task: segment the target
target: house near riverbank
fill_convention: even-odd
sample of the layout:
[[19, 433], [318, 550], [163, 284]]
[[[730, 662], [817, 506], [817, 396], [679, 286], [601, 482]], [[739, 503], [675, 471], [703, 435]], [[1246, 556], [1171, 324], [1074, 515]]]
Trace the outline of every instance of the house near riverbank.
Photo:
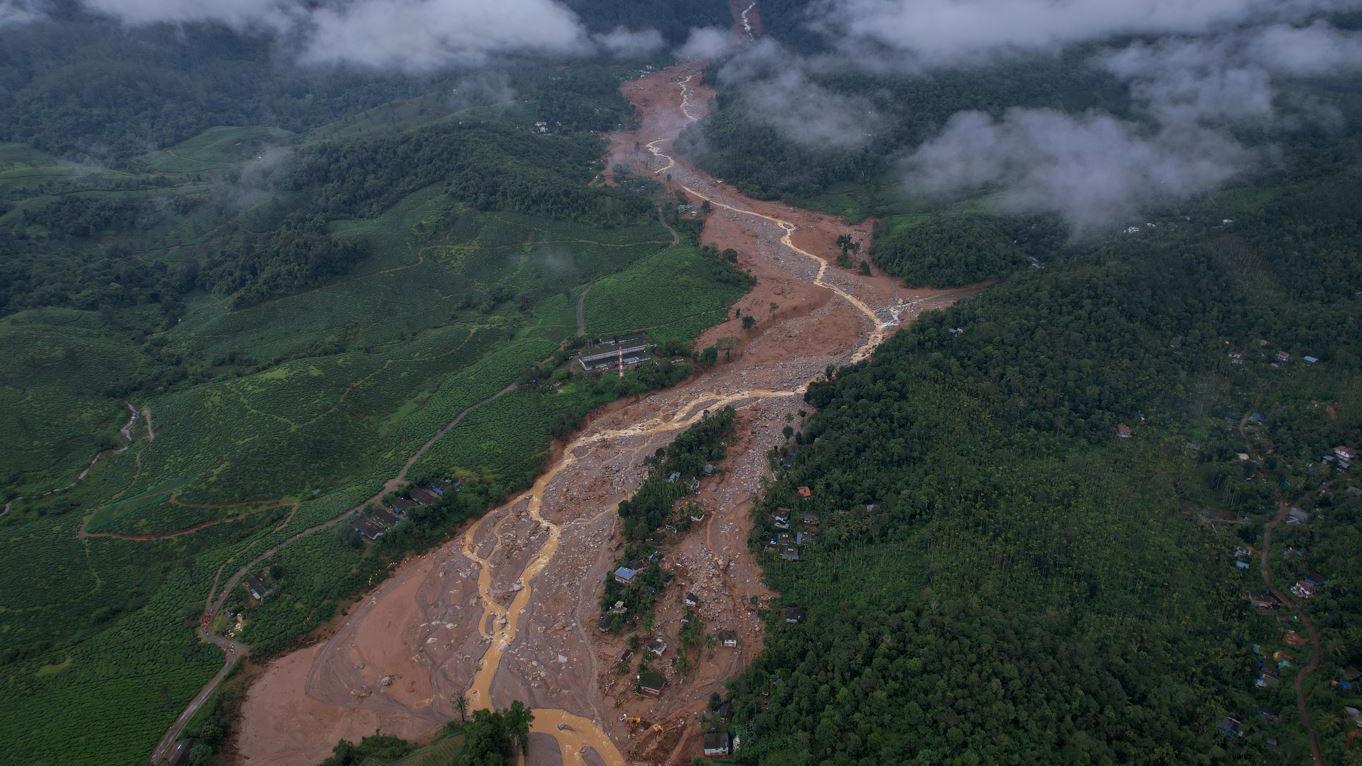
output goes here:
[[653, 696], [659, 696], [665, 687], [667, 682], [665, 677], [660, 673], [649, 668], [638, 673], [637, 678], [638, 687], [639, 691], [646, 695]]
[[711, 731], [706, 733], [703, 740], [703, 754], [707, 757], [723, 757], [732, 754], [731, 735], [726, 732]]

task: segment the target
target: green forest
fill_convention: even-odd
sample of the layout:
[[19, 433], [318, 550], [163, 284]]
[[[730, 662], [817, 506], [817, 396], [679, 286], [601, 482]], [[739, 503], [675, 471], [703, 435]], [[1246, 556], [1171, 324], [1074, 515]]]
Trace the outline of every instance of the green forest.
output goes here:
[[[730, 213], [607, 164], [611, 132], [637, 125], [620, 85], [692, 54], [717, 96], [669, 151], [740, 192], [874, 224], [869, 243], [843, 237], [839, 277], [910, 288], [971, 288], [952, 308], [922, 315], [857, 364], [825, 369], [770, 454], [747, 541], [770, 589], [764, 647], [712, 701], [738, 743], [732, 762], [765, 766], [920, 764], [1362, 764], [1362, 499], [1362, 171], [1362, 36], [1357, 3], [1310, 0], [1270, 12], [1252, 3], [1159, 26], [1160, 7], [1097, 38], [1082, 32], [1084, 7], [1058, 32], [1025, 39], [1056, 5], [1018, 0], [985, 30], [1013, 43], [960, 55], [921, 33], [953, 14], [874, 14], [908, 4], [827, 0], [549, 0], [474, 41], [434, 29], [401, 39], [403, 66], [363, 61], [382, 24], [343, 44], [342, 64], [306, 60], [304, 43], [355, 4], [170, 4], [178, 17], [137, 20], [159, 4], [0, 1], [0, 355], [0, 705], [0, 764], [141, 765], [186, 704], [223, 666], [223, 651], [197, 638], [200, 627], [248, 646], [257, 665], [305, 643], [408, 557], [446, 542], [466, 523], [532, 484], [561, 440], [603, 406], [679, 384], [760, 346], [764, 325], [744, 306], [748, 344], [695, 346], [756, 283], [738, 264], [773, 253], [721, 250], [704, 237], [704, 216]], [[599, 593], [600, 634], [645, 629], [670, 577], [667, 546], [704, 512], [685, 500], [724, 456], [739, 417], [728, 407], [707, 414], [642, 463], [644, 481], [620, 507], [613, 565], [638, 570], [630, 585], [607, 575]], [[528, 748], [532, 712], [520, 703], [459, 717], [422, 744], [382, 734], [337, 742], [325, 764], [517, 764]], [[1133, 153], [1112, 175], [1036, 171], [1033, 159], [1108, 159], [1113, 147], [1056, 146], [1002, 128], [1014, 108], [1111, 125]], [[185, 728], [192, 764], [227, 763], [248, 674], [237, 670]], [[590, 338], [646, 333], [654, 361], [593, 378], [573, 360]], [[1111, 217], [1078, 225], [1050, 198], [1088, 185], [1119, 200]], [[929, 144], [949, 156], [943, 173], [979, 181], [940, 193], [911, 182], [918, 149]], [[1233, 172], [1198, 181], [1208, 151], [1152, 163], [1166, 146], [1235, 147]], [[818, 529], [789, 561], [771, 544], [778, 508]], [[362, 527], [419, 487], [444, 488], [373, 539]], [[1173, 83], [1124, 75], [1116, 49], [1145, 53]], [[1275, 34], [1330, 33], [1337, 46], [1272, 48]], [[960, 145], [941, 140], [963, 111], [979, 117]], [[428, 40], [452, 54], [421, 64], [416, 43]], [[455, 10], [460, 4], [396, 3], [388, 11]], [[763, 20], [750, 36], [734, 20], [746, 8]], [[698, 653], [703, 625], [696, 619], [681, 642]], [[1022, 149], [999, 159], [986, 151], [1010, 140]]]
[[[272, 39], [205, 24], [112, 27], [71, 4], [53, 4], [50, 20], [0, 31], [0, 344], [12, 360], [0, 375], [0, 431], [11, 446], [0, 461], [0, 557], [13, 562], [0, 590], [0, 763], [141, 764], [167, 726], [222, 664], [222, 652], [195, 639], [194, 627], [219, 579], [287, 541], [256, 573], [269, 579], [272, 596], [248, 607], [244, 587], [223, 596], [257, 662], [295, 646], [403, 557], [442, 541], [462, 523], [532, 482], [551, 444], [602, 403], [676, 383], [693, 373], [690, 341], [749, 288], [751, 278], [706, 248], [649, 180], [602, 184], [604, 131], [630, 124], [634, 113], [617, 88], [643, 64], [598, 57], [561, 66], [514, 57], [495, 68], [416, 74], [305, 67], [282, 58]], [[459, 425], [418, 455], [408, 481], [458, 480], [459, 490], [371, 543], [343, 524], [436, 433], [457, 418]], [[652, 331], [668, 353], [620, 378], [578, 376], [569, 363], [584, 333]], [[228, 740], [239, 687], [235, 679], [190, 728], [202, 763]], [[588, 30], [611, 31], [618, 11], [654, 13], [659, 7], [588, 0], [574, 4]], [[466, 734], [461, 763], [512, 762], [499, 733]], [[685, 291], [637, 292], [660, 279], [680, 281]], [[688, 11], [727, 18], [726, 4]], [[469, 732], [501, 726], [478, 718]], [[337, 758], [367, 753], [362, 742]], [[224, 613], [212, 628], [233, 627]]]
[[[777, 506], [813, 509], [822, 519], [818, 544], [796, 564], [761, 553], [779, 602], [808, 609], [804, 625], [773, 624], [764, 655], [732, 685], [746, 763], [1296, 763], [1310, 757], [1287, 668], [1276, 673], [1278, 651], [1296, 652], [1282, 636], [1301, 624], [1251, 608], [1249, 595], [1265, 593], [1259, 562], [1235, 551], [1263, 546], [1266, 526], [1288, 505], [1310, 508], [1318, 522], [1276, 530], [1268, 562], [1278, 583], [1310, 576], [1326, 583], [1329, 601], [1309, 606], [1321, 625], [1322, 657], [1306, 692], [1327, 763], [1358, 762], [1346, 744], [1354, 695], [1338, 686], [1360, 659], [1351, 645], [1358, 563], [1339, 548], [1362, 505], [1362, 483], [1321, 458], [1362, 438], [1362, 219], [1349, 203], [1362, 189], [1347, 163], [1303, 150], [1272, 183], [1239, 188], [1159, 220], [1152, 236], [1057, 243], [1036, 269], [1025, 264], [1025, 240], [999, 233], [1029, 223], [943, 216], [886, 234], [875, 250], [879, 264], [917, 284], [955, 284], [1007, 275], [977, 297], [922, 319], [886, 343], [872, 359], [811, 387], [807, 399], [818, 411], [777, 455], [786, 463], [756, 512], [753, 549], [762, 552]], [[913, 257], [917, 247], [943, 239], [974, 245], [971, 258]]]

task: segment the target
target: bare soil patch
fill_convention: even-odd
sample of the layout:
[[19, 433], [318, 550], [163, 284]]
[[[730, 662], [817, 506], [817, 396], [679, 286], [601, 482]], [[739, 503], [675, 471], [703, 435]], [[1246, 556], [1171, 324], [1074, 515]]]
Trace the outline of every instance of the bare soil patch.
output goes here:
[[[550, 468], [530, 491], [481, 518], [465, 535], [407, 563], [349, 613], [331, 637], [268, 664], [245, 698], [237, 745], [242, 763], [311, 764], [323, 758], [338, 738], [357, 739], [381, 727], [386, 732], [421, 738], [455, 714], [448, 698], [473, 690], [477, 707], [523, 699], [536, 714], [530, 763], [554, 763], [545, 736], [557, 741], [561, 763], [685, 763], [700, 751], [696, 716], [710, 695], [761, 652], [763, 629], [757, 610], [769, 595], [747, 547], [752, 501], [768, 471], [766, 450], [784, 440], [781, 429], [798, 420], [804, 388], [828, 366], [863, 358], [878, 342], [924, 310], [947, 306], [970, 291], [907, 290], [882, 275], [865, 276], [831, 266], [837, 235], [849, 232], [868, 247], [870, 223], [853, 226], [831, 217], [752, 199], [668, 156], [672, 139], [705, 110], [711, 91], [699, 83], [700, 64], [686, 64], [626, 84], [622, 89], [642, 114], [640, 130], [611, 136], [611, 159], [714, 205], [703, 232], [704, 242], [739, 251], [739, 263], [757, 277], [757, 286], [737, 307], [758, 321], [746, 331], [736, 316], [704, 333], [702, 345], [735, 338], [719, 365], [674, 388], [616, 404], [595, 413], [570, 444], [556, 448]], [[702, 650], [690, 672], [680, 674], [663, 658], [670, 683], [658, 698], [635, 694], [632, 676], [615, 671], [626, 639], [596, 630], [602, 584], [618, 550], [615, 507], [638, 487], [645, 474], [644, 459], [709, 410], [731, 404], [739, 409], [737, 434], [717, 475], [703, 481], [697, 500], [706, 508], [706, 519], [674, 543], [665, 561], [675, 578], [658, 604], [656, 628], [674, 653], [685, 592], [696, 593], [707, 632], [735, 630], [740, 646]], [[632, 725], [626, 716], [643, 717], [649, 725]]]

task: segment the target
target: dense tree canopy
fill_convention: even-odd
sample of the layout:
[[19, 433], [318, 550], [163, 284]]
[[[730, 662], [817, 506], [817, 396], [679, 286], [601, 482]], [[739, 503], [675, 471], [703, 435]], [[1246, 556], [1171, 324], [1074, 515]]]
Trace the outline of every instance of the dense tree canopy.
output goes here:
[[[1358, 216], [1318, 200], [1322, 190], [1362, 195], [1357, 178], [1322, 165], [1318, 177], [1260, 191], [1268, 201], [1248, 214], [1205, 208], [1138, 235], [1059, 247], [1043, 269], [1026, 269], [944, 313], [925, 317], [881, 347], [873, 360], [811, 387], [807, 399], [819, 409], [782, 454], [787, 465], [761, 503], [752, 539], [784, 604], [801, 604], [810, 614], [803, 625], [774, 625], [764, 654], [734, 686], [743, 762], [768, 764], [997, 763], [1238, 763], [1276, 747], [1285, 759], [1306, 753], [1292, 693], [1253, 692], [1254, 669], [1282, 638], [1270, 619], [1251, 613], [1229, 557], [1235, 545], [1260, 539], [1265, 516], [1283, 502], [1315, 502], [1306, 491], [1329, 478], [1314, 467], [1332, 444], [1362, 442], [1357, 377], [1362, 368]], [[1332, 526], [1356, 514], [1357, 496], [1333, 490], [1343, 507], [1311, 535], [1309, 571], [1329, 577], [1338, 599], [1322, 607], [1343, 646], [1357, 568], [1331, 541], [1351, 539]], [[779, 506], [811, 511], [822, 520], [799, 563], [783, 563], [765, 545]], [[1251, 408], [1269, 412], [1269, 459], [1245, 462], [1237, 424]], [[1331, 722], [1346, 702], [1317, 677], [1316, 718]], [[1193, 510], [1205, 506], [1246, 519], [1238, 532], [1212, 530]], [[1216, 726], [1226, 715], [1245, 722], [1245, 737], [1225, 737]], [[1280, 363], [1280, 349], [1326, 361]], [[1321, 418], [1321, 400], [1344, 402], [1332, 418]], [[1339, 733], [1325, 743], [1342, 757]], [[1122, 424], [1133, 429], [1134, 439], [1117, 438]]]

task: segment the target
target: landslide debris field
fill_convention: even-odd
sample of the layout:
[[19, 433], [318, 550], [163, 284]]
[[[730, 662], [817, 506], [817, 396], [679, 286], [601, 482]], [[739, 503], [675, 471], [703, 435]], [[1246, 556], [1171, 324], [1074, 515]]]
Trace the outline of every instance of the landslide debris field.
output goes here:
[[[338, 738], [356, 740], [377, 730], [415, 739], [427, 736], [456, 714], [450, 698], [465, 693], [473, 709], [525, 700], [536, 718], [528, 763], [685, 763], [698, 752], [696, 716], [710, 695], [761, 650], [762, 624], [755, 605], [770, 596], [747, 549], [751, 501], [767, 471], [766, 451], [783, 440], [782, 429], [799, 416], [804, 388], [830, 365], [863, 359], [886, 335], [924, 311], [948, 306], [969, 290], [908, 290], [886, 276], [857, 274], [831, 264], [837, 236], [848, 232], [866, 246], [871, 229], [782, 205], [752, 200], [669, 155], [671, 143], [686, 125], [702, 116], [712, 93], [702, 85], [698, 63], [656, 72], [623, 87], [642, 118], [639, 130], [612, 136], [612, 159], [711, 206], [701, 240], [734, 251], [758, 281], [737, 307], [757, 323], [745, 330], [736, 316], [704, 332], [697, 348], [728, 338], [731, 358], [677, 387], [604, 409], [556, 453], [532, 489], [486, 515], [457, 539], [408, 562], [354, 607], [324, 641], [271, 662], [248, 690], [235, 743], [241, 763], [312, 764], [324, 758]], [[644, 460], [707, 412], [730, 404], [738, 410], [736, 433], [723, 461], [695, 495], [706, 516], [669, 549], [663, 564], [674, 576], [658, 602], [654, 633], [676, 647], [684, 593], [695, 593], [706, 633], [733, 630], [739, 647], [704, 649], [697, 665], [682, 677], [665, 656], [653, 666], [666, 669], [669, 684], [656, 698], [635, 693], [633, 675], [617, 672], [626, 638], [596, 630], [602, 584], [618, 553], [616, 505], [634, 492], [646, 474]]]

